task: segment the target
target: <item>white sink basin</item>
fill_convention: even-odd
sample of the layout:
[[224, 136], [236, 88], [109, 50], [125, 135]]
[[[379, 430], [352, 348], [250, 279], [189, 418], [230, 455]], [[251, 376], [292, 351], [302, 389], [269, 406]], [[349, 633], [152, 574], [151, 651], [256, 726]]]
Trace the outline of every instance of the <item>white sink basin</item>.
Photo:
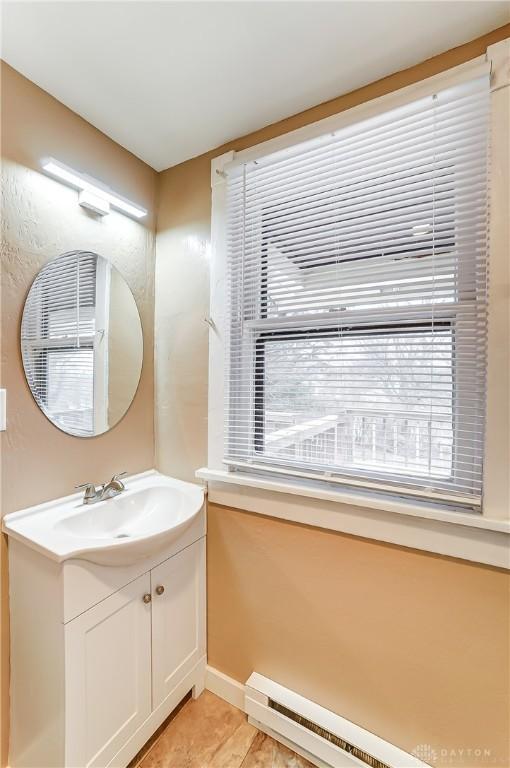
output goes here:
[[84, 505], [82, 492], [4, 516], [2, 527], [4, 532], [59, 562], [73, 558], [82, 559], [105, 565], [125, 565], [150, 555], [178, 538], [200, 512], [204, 499], [204, 490], [199, 486], [174, 479], [153, 471], [128, 478], [125, 482], [126, 490], [114, 498], [91, 505]]

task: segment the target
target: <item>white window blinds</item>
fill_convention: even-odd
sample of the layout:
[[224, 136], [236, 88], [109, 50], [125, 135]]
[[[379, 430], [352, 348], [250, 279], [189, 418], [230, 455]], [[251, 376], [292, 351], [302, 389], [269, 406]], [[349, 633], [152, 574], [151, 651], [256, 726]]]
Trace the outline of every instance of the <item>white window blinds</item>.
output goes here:
[[28, 381], [37, 403], [48, 417], [61, 428], [74, 434], [85, 436], [94, 435], [94, 350], [96, 315], [96, 275], [97, 255], [87, 252], [73, 252], [64, 255], [49, 263], [37, 276], [30, 290], [23, 317], [21, 333], [23, 361]]
[[487, 253], [487, 147], [489, 98], [488, 77], [483, 77], [230, 171], [228, 181], [227, 213], [228, 280], [230, 310], [226, 391], [226, 464], [239, 470], [283, 472], [478, 507], [481, 503], [485, 400]]

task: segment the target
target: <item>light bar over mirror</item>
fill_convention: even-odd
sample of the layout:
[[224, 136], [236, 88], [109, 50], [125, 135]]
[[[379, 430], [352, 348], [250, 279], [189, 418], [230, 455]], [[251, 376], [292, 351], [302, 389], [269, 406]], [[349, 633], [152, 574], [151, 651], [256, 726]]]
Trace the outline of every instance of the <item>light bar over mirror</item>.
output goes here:
[[147, 210], [129, 201], [114, 193], [107, 187], [100, 182], [83, 173], [74, 170], [53, 158], [49, 157], [42, 160], [42, 168], [49, 175], [60, 180], [70, 186], [81, 191], [86, 191], [92, 193], [96, 198], [100, 198], [106, 202], [113, 208], [136, 218], [141, 218], [147, 215]]

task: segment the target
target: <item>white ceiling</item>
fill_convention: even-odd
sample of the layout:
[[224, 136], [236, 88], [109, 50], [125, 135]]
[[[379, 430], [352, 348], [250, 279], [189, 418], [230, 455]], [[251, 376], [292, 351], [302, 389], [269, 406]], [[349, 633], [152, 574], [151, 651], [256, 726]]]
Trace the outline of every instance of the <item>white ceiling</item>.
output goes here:
[[167, 168], [252, 131], [416, 63], [476, 37], [510, 21], [509, 2], [475, 1], [397, 2], [138, 2], [3, 2], [2, 59], [157, 170]]

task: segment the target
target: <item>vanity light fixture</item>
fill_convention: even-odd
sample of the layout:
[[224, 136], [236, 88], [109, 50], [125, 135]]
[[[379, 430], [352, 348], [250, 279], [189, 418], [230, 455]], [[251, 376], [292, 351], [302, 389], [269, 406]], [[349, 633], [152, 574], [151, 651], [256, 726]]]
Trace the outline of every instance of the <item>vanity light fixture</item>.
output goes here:
[[134, 204], [115, 194], [100, 182], [82, 173], [75, 171], [62, 163], [52, 158], [47, 158], [42, 161], [42, 168], [48, 174], [79, 190], [80, 192], [79, 204], [102, 215], [106, 215], [111, 207], [136, 218], [141, 218], [148, 214], [146, 210]]
[[107, 215], [110, 211], [110, 203], [103, 197], [87, 189], [79, 190], [79, 196], [78, 201], [80, 206], [85, 208], [99, 215]]

